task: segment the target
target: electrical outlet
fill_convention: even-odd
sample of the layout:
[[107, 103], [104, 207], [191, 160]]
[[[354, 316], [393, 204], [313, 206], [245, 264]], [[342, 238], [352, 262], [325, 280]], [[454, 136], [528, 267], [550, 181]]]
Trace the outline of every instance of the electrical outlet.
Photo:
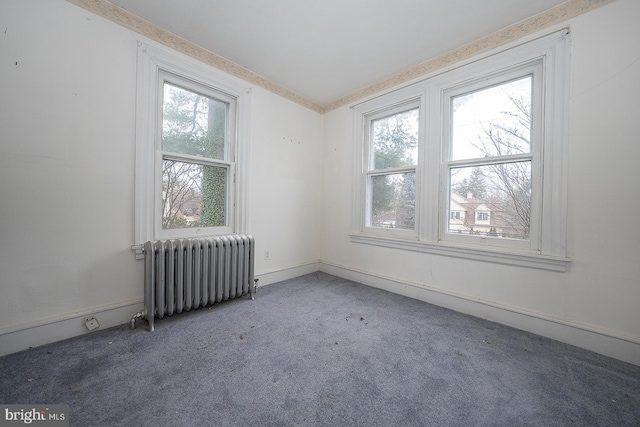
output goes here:
[[265, 261], [269, 261], [270, 259], [270, 253], [267, 251], [265, 251], [264, 254], [264, 259]]
[[97, 329], [100, 326], [98, 321], [95, 317], [91, 316], [89, 317], [85, 317], [82, 321], [82, 322], [87, 328], [90, 331]]

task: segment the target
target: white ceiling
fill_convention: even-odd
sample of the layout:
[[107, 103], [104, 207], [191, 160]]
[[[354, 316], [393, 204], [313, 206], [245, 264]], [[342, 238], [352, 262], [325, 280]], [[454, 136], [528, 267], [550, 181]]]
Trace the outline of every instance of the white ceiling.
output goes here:
[[138, 16], [266, 78], [318, 104], [326, 104], [406, 69], [561, 4], [567, 0], [193, 0], [110, 0], [115, 4]]

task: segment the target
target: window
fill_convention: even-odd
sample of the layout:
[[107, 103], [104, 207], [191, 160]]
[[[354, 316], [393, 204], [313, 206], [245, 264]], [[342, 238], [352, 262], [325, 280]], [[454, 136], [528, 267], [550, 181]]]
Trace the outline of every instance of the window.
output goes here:
[[560, 271], [564, 271], [569, 260], [566, 256], [566, 119], [568, 63], [567, 32], [561, 31], [517, 46], [355, 106], [358, 172], [355, 180], [352, 241], [431, 253]]
[[388, 228], [411, 231], [415, 229], [415, 192], [418, 143], [418, 129], [419, 107], [414, 104], [401, 106], [381, 114], [373, 115], [368, 118], [366, 137], [369, 141], [368, 148], [366, 180], [368, 189], [367, 194], [367, 203], [366, 226], [370, 228]]
[[160, 189], [155, 190], [161, 194], [161, 207], [158, 215], [161, 219], [160, 236], [166, 234], [175, 236], [192, 233], [194, 229], [207, 229], [211, 233], [222, 233], [230, 231], [234, 213], [230, 206], [234, 189], [230, 181], [235, 173], [234, 141], [235, 137], [235, 99], [192, 82], [164, 72], [160, 74], [162, 110], [159, 148], [161, 165], [157, 166], [161, 172]]
[[539, 209], [541, 156], [542, 90], [542, 63], [540, 59], [517, 68], [499, 72], [489, 77], [483, 76], [477, 80], [443, 91], [443, 160], [440, 166], [443, 189], [441, 200], [448, 199], [448, 211], [462, 204], [469, 210], [475, 212], [475, 222], [467, 222], [463, 225], [441, 218], [440, 240], [447, 241], [533, 250], [538, 250], [538, 239], [531, 239], [531, 228], [537, 229]]
[[165, 49], [140, 44], [138, 58], [136, 157], [135, 249], [139, 252], [139, 247], [149, 240], [226, 234], [243, 232], [246, 185], [246, 172], [243, 165], [246, 154], [246, 137], [249, 124], [248, 109], [250, 91], [230, 78], [198, 62]]

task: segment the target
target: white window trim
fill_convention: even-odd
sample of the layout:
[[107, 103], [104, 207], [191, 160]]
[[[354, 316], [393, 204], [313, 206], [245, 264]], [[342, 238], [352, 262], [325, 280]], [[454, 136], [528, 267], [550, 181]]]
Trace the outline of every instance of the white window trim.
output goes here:
[[[567, 174], [569, 75], [569, 35], [568, 28], [509, 47], [501, 52], [494, 52], [447, 72], [353, 106], [354, 114], [355, 167], [352, 206], [352, 242], [495, 263], [564, 272], [571, 259], [566, 256]], [[488, 75], [537, 60], [542, 60], [545, 77], [544, 137], [541, 208], [540, 219], [541, 224], [539, 249], [535, 250], [476, 245], [442, 240], [440, 222], [442, 217], [439, 209], [445, 201], [441, 200], [442, 118], [442, 98], [445, 90], [484, 75]], [[365, 154], [363, 134], [368, 115], [417, 98], [421, 99], [420, 148], [416, 187], [421, 186], [416, 192], [421, 201], [416, 200], [417, 237], [406, 237], [388, 234], [368, 232], [365, 227], [366, 185], [364, 180]]]
[[[233, 210], [229, 231], [240, 234], [246, 232], [248, 204], [248, 183], [249, 145], [251, 89], [218, 70], [164, 47], [138, 42], [136, 114], [136, 129], [134, 242], [132, 246], [138, 259], [142, 257], [142, 246], [145, 242], [168, 237], [167, 233], [158, 236], [155, 223], [159, 212], [160, 194], [155, 190], [157, 157], [156, 142], [160, 73], [164, 72], [211, 87], [236, 99], [236, 105], [235, 176], [230, 177], [230, 184], [236, 187], [229, 208]], [[188, 236], [181, 232], [179, 237], [193, 237], [202, 236], [196, 229]]]

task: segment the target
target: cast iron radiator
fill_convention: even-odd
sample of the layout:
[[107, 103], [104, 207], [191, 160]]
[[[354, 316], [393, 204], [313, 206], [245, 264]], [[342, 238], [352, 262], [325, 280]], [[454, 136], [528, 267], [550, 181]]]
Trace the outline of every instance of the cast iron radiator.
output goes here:
[[131, 318], [131, 327], [135, 328], [135, 320], [139, 318], [147, 319], [150, 331], [154, 331], [154, 318], [162, 319], [163, 317], [232, 299], [249, 294], [253, 300], [255, 292], [254, 277], [254, 267], [255, 245], [254, 238], [249, 235], [230, 235], [209, 238], [187, 239], [147, 242], [144, 246], [144, 310]]

